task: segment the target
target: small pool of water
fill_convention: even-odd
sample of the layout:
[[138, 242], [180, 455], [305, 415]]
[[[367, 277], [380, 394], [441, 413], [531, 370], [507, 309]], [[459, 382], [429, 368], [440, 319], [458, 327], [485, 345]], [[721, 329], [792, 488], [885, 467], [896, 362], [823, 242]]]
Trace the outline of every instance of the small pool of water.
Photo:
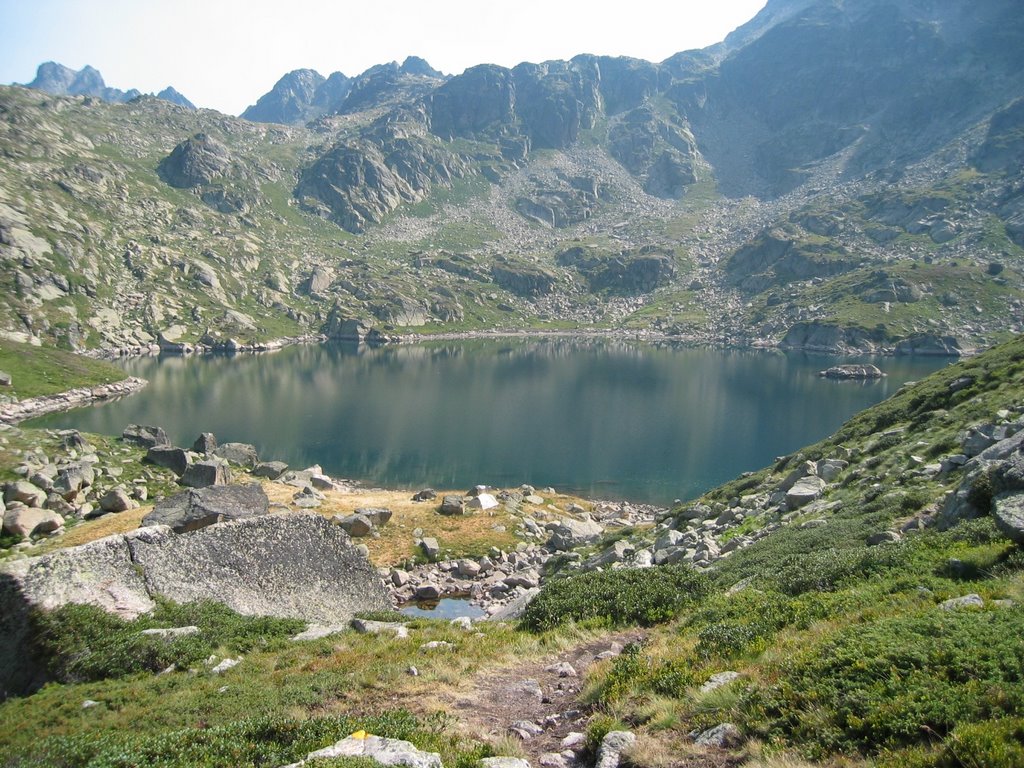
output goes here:
[[485, 612], [480, 606], [472, 604], [466, 598], [443, 598], [435, 602], [426, 602], [422, 601], [412, 602], [399, 609], [400, 613], [410, 617], [440, 619], [453, 619], [463, 617], [467, 617], [472, 619], [484, 616]]

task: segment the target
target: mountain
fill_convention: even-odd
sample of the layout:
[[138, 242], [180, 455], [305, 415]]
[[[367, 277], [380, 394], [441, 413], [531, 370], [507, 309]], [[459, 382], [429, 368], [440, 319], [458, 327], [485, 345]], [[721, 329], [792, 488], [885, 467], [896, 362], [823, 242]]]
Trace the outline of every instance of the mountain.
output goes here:
[[409, 101], [421, 97], [446, 77], [422, 58], [410, 56], [399, 66], [397, 62], [373, 67], [351, 79], [340, 72], [335, 72], [326, 78], [314, 70], [308, 69], [295, 70], [284, 75], [271, 90], [243, 112], [241, 118], [258, 122], [289, 124], [303, 124], [327, 114], [359, 112], [372, 106], [381, 106], [383, 99], [396, 103], [402, 100]]
[[[850, 352], [965, 353], [1024, 330], [1024, 45], [1024, 23], [1013, 0], [929, 2], [922, 0], [776, 0], [717, 45], [655, 61], [591, 55], [506, 68], [485, 63], [448, 78], [418, 58], [378, 65], [354, 77], [300, 70], [287, 74], [240, 119], [209, 112], [181, 113], [156, 100], [110, 105], [32, 101], [16, 88], [1, 91], [0, 143], [8, 160], [0, 169], [0, 249], [8, 300], [0, 319], [3, 332], [81, 348], [138, 346], [171, 335], [192, 343], [208, 333], [250, 340], [307, 332], [339, 333], [349, 320], [391, 331], [581, 328], [648, 334], [694, 343]], [[46, 81], [68, 88], [78, 74], [52, 66]]]
[[[142, 95], [137, 89], [124, 91], [106, 86], [99, 71], [88, 65], [81, 70], [76, 71], [55, 62], [45, 62], [38, 67], [35, 79], [24, 87], [40, 90], [56, 95], [71, 95], [94, 96], [109, 102], [122, 103], [130, 101]], [[186, 98], [172, 87], [166, 87], [156, 97], [190, 109], [195, 109], [194, 105]]]

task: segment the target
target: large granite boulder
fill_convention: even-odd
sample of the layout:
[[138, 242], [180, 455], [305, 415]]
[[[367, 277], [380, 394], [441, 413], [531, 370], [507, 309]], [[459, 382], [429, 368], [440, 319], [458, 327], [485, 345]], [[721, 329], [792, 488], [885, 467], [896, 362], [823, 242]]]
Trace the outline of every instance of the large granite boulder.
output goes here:
[[156, 445], [147, 451], [144, 461], [171, 470], [176, 476], [181, 477], [185, 472], [191, 463], [191, 458], [186, 450], [168, 445]]
[[122, 434], [122, 439], [126, 442], [144, 448], [150, 448], [160, 445], [171, 445], [165, 432], [162, 428], [157, 426], [130, 424], [125, 429]]
[[316, 513], [283, 513], [227, 522], [178, 536], [165, 526], [150, 526], [38, 557], [0, 564], [0, 691], [11, 693], [28, 691], [43, 681], [33, 662], [28, 614], [31, 608], [51, 610], [70, 603], [91, 604], [129, 620], [154, 609], [157, 596], [183, 603], [206, 600], [222, 603], [241, 614], [296, 618], [323, 625], [347, 623], [356, 612], [388, 609], [391, 602], [376, 569], [343, 531]]
[[996, 524], [1000, 531], [1009, 538], [1019, 544], [1024, 545], [1024, 491], [999, 495], [993, 502], [993, 515]]
[[217, 523], [268, 514], [270, 501], [260, 484], [253, 483], [245, 485], [223, 485], [189, 490], [169, 498], [159, 503], [142, 520], [143, 526], [168, 525], [176, 534], [194, 531]]
[[180, 484], [194, 488], [199, 488], [229, 484], [231, 477], [231, 473], [226, 461], [219, 459], [206, 461], [201, 461], [191, 464], [180, 479]]
[[60, 528], [65, 524], [62, 516], [51, 510], [25, 506], [21, 504], [16, 504], [5, 510], [3, 514], [3, 531], [10, 535], [28, 538], [34, 535], [53, 532]]
[[566, 551], [594, 541], [602, 535], [603, 529], [599, 524], [590, 519], [578, 520], [567, 518], [558, 523], [553, 529], [547, 545], [551, 549], [555, 551]]
[[214, 456], [227, 460], [231, 463], [251, 469], [255, 468], [259, 462], [259, 456], [255, 447], [249, 444], [234, 442], [228, 442], [217, 446], [212, 452]]

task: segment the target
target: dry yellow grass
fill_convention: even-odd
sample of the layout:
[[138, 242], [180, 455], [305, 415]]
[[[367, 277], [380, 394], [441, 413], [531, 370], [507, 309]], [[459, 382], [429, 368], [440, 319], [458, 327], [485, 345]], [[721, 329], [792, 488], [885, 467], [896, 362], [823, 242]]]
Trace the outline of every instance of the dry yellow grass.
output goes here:
[[[325, 499], [316, 511], [326, 517], [351, 514], [360, 507], [386, 507], [394, 512], [391, 521], [381, 529], [379, 538], [368, 537], [360, 541], [368, 547], [371, 559], [377, 566], [390, 566], [414, 557], [417, 553], [414, 531], [421, 529], [422, 535], [436, 538], [443, 550], [448, 550], [454, 556], [480, 556], [493, 547], [512, 550], [520, 540], [514, 535], [520, 520], [501, 507], [460, 516], [446, 516], [438, 513], [439, 502], [413, 502], [411, 490], [359, 489], [355, 491], [324, 491]], [[143, 516], [153, 508], [151, 504], [138, 509], [109, 515], [74, 526], [63, 536], [48, 543], [43, 551], [84, 544], [109, 535], [127, 532], [139, 527]], [[589, 508], [587, 503], [576, 497], [559, 494], [545, 497], [543, 506], [523, 505], [523, 512], [541, 520], [551, 517], [557, 510], [565, 510], [572, 502]], [[263, 486], [272, 504], [290, 505], [297, 488], [288, 485], [263, 481]], [[243, 476], [239, 482], [251, 482], [250, 476]]]

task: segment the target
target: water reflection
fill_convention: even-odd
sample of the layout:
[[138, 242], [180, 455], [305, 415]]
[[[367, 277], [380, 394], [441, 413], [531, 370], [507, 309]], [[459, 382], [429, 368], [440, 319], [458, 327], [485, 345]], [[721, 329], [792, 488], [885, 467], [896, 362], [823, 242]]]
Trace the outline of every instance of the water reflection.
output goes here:
[[688, 497], [829, 434], [853, 414], [942, 365], [944, 361], [897, 358], [874, 361], [891, 374], [886, 379], [866, 383], [819, 380], [818, 371], [836, 362], [833, 358], [772, 352], [671, 349], [621, 341], [552, 339], [449, 342], [371, 349], [345, 345], [295, 347], [265, 356], [143, 359], [124, 362], [126, 369], [152, 382], [142, 393], [122, 401], [40, 420], [44, 423], [117, 435], [131, 421], [163, 425], [174, 443], [188, 446], [201, 431], [214, 431], [219, 439], [254, 443], [264, 456], [303, 466], [319, 462], [329, 474], [390, 486], [468, 487], [474, 484], [551, 486], [595, 496], [664, 503]]

